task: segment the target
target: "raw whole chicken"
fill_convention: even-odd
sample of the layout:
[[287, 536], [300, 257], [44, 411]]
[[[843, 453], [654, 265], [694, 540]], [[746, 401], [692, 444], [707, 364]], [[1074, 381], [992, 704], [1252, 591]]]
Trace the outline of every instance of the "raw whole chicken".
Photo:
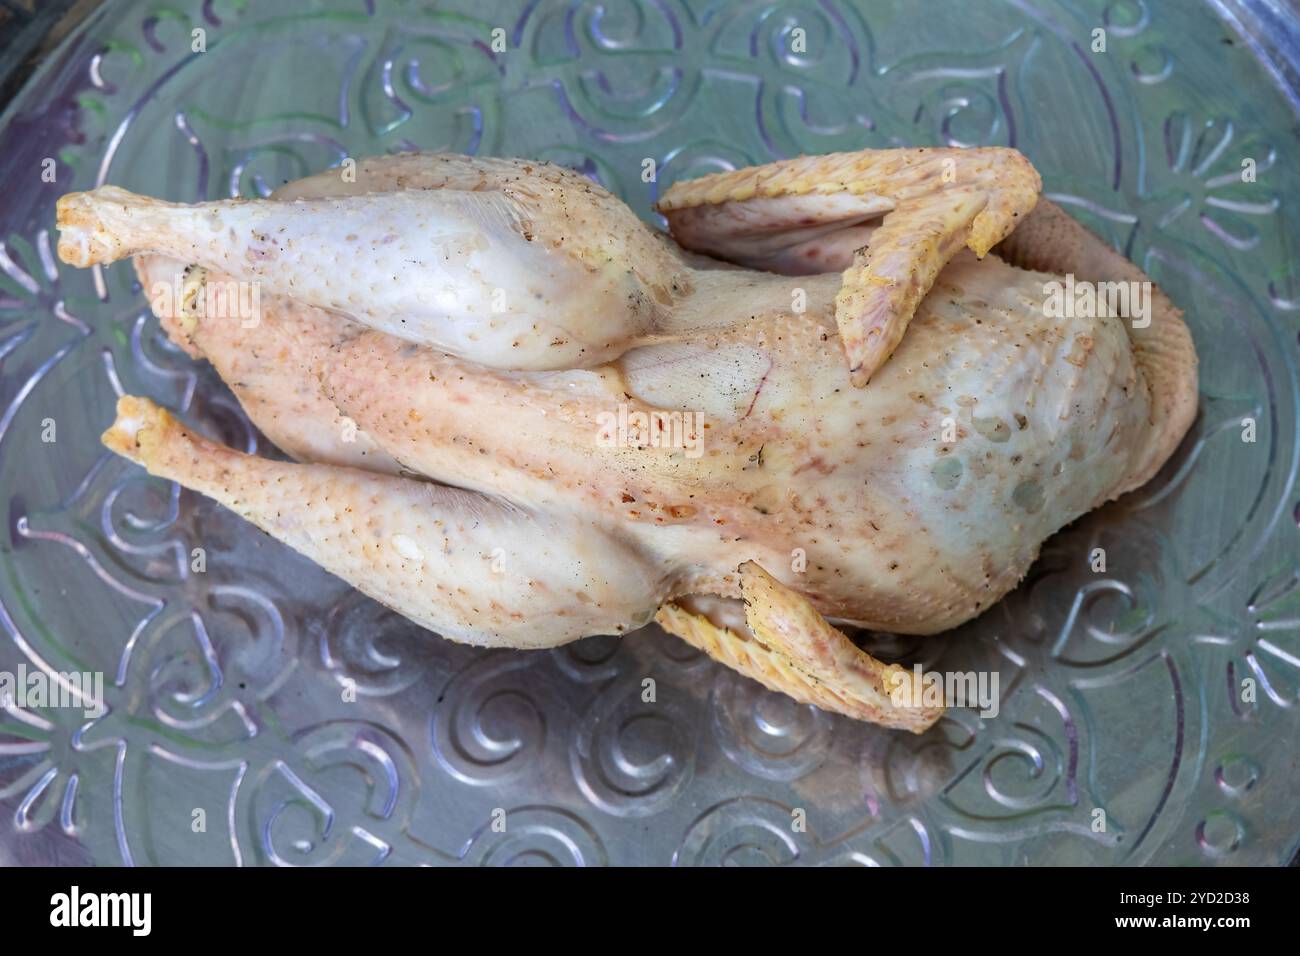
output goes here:
[[541, 649], [593, 634], [623, 634], [653, 621], [770, 688], [857, 719], [923, 732], [943, 711], [920, 701], [914, 672], [873, 659], [828, 621], [915, 635], [943, 631], [980, 614], [1019, 582], [1047, 537], [1082, 514], [1148, 481], [1178, 445], [1196, 412], [1196, 355], [1179, 311], [1156, 289], [1144, 322], [1108, 311], [1059, 318], [1043, 307], [1047, 284], [1066, 275], [1082, 283], [1147, 282], [1145, 275], [1039, 195], [1037, 171], [1014, 149], [902, 149], [808, 157], [676, 183], [658, 202], [673, 238], [652, 229], [600, 186], [563, 167], [517, 160], [412, 153], [360, 161], [351, 177], [332, 170], [288, 184], [268, 199], [177, 205], [106, 186], [59, 200], [60, 258], [83, 267], [131, 256], [155, 311], [173, 340], [212, 363], [265, 435], [296, 461], [265, 460], [212, 443], [145, 398], [122, 397], [104, 444], [152, 472], [207, 495], [386, 605], [453, 641]]

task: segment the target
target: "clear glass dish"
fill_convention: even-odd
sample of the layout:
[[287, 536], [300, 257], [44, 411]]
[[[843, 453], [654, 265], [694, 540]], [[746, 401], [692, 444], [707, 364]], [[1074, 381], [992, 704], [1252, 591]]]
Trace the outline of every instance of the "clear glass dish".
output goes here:
[[[69, 708], [0, 711], [0, 862], [180, 864], [499, 863], [1259, 864], [1287, 862], [1300, 839], [1300, 576], [1297, 571], [1297, 206], [1294, 27], [1263, 3], [1180, 4], [1068, 0], [737, 3], [647, 0], [415, 3], [119, 0], [94, 13], [39, 69], [0, 121], [5, 190], [0, 215], [0, 487], [8, 521], [0, 549], [0, 670], [104, 671], [108, 712], [92, 720]], [[439, 640], [366, 599], [205, 499], [144, 475], [98, 445], [118, 391], [150, 395], [237, 446], [270, 452], [213, 373], [167, 344], [125, 265], [94, 274], [59, 267], [51, 256], [53, 205], [59, 194], [108, 182], [177, 201], [254, 194], [349, 157], [415, 148], [545, 158], [581, 167], [647, 215], [662, 183], [720, 168], [869, 145], [1015, 144], [1042, 170], [1048, 193], [1144, 267], [1186, 311], [1201, 357], [1201, 415], [1180, 452], [1154, 483], [1055, 535], [1022, 587], [972, 624], [936, 639], [873, 638], [880, 653], [956, 670], [999, 670], [1004, 700], [995, 720], [958, 710], [921, 738], [856, 724], [770, 694], [651, 627], [621, 641], [596, 638], [552, 652], [477, 651]], [[1107, 572], [1093, 574], [1087, 556], [1105, 546]], [[657, 679], [657, 703], [640, 700], [645, 676]], [[658, 183], [642, 181], [644, 158], [656, 160]]]

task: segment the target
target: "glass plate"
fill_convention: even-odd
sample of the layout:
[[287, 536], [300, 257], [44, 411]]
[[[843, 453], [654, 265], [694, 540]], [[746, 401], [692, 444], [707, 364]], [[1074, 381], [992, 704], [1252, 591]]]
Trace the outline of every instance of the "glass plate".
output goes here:
[[[1248, 13], [1257, 5], [1023, 0], [1013, 2], [737, 3], [649, 0], [415, 3], [119, 0], [100, 9], [40, 68], [0, 122], [5, 193], [0, 218], [0, 482], [8, 527], [0, 546], [0, 670], [103, 671], [107, 713], [39, 706], [0, 712], [0, 858], [12, 863], [181, 864], [478, 863], [1281, 864], [1300, 837], [1300, 573], [1297, 569], [1297, 217], [1296, 118], [1275, 31], [1260, 41]], [[149, 395], [235, 446], [272, 454], [213, 373], [166, 343], [126, 265], [93, 273], [64, 269], [50, 256], [56, 196], [106, 182], [178, 201], [259, 193], [347, 158], [413, 148], [545, 158], [580, 167], [648, 217], [661, 184], [711, 170], [869, 145], [1014, 144], [1039, 166], [1049, 195], [1143, 266], [1186, 311], [1202, 359], [1200, 417], [1176, 457], [1152, 484], [1052, 537], [1024, 585], [978, 620], [938, 639], [875, 637], [880, 654], [949, 670], [998, 670], [1003, 694], [995, 719], [958, 709], [922, 738], [852, 723], [767, 692], [654, 629], [545, 652], [480, 651], [444, 642], [361, 596], [220, 508], [107, 454], [96, 440], [120, 391]], [[642, 701], [643, 678], [656, 679], [656, 701]], [[1096, 547], [1108, 555], [1104, 574], [1088, 563]]]

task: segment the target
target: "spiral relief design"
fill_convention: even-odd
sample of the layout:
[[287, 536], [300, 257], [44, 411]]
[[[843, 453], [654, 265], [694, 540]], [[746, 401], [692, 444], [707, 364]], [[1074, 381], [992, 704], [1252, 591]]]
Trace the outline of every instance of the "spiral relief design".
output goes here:
[[606, 686], [585, 713], [569, 749], [570, 766], [578, 786], [590, 802], [607, 813], [625, 817], [644, 817], [663, 811], [690, 783], [694, 769], [695, 743], [691, 738], [684, 708], [674, 702], [647, 701], [644, 679], [615, 682]]
[[799, 858], [801, 848], [806, 842], [806, 833], [798, 833], [792, 828], [793, 810], [774, 801], [743, 798], [724, 802], [705, 811], [690, 827], [673, 855], [673, 866], [768, 865], [793, 863]]
[[271, 760], [242, 784], [234, 812], [242, 815], [254, 844], [267, 861], [280, 865], [366, 865], [384, 862], [405, 830], [413, 808], [415, 772], [414, 754], [386, 728], [356, 721], [337, 721], [306, 729], [295, 739], [295, 761]]
[[810, 705], [803, 705], [731, 672], [724, 672], [715, 680], [710, 701], [710, 713], [716, 738], [729, 759], [752, 775], [770, 780], [794, 780], [813, 772], [824, 760], [832, 742], [834, 722], [831, 716]]
[[[1098, 0], [966, 5], [958, 31], [943, 0], [918, 0], [893, 15], [851, 0], [719, 4], [661, 0], [535, 0], [519, 5], [451, 0], [426, 9], [371, 0], [287, 0], [274, 6], [179, 0], [162, 16], [148, 0], [122, 0], [57, 51], [15, 103], [0, 137], [10, 191], [0, 212], [0, 478], [8, 537], [0, 551], [0, 671], [82, 669], [104, 673], [107, 713], [94, 721], [66, 709], [0, 707], [0, 842], [18, 862], [224, 864], [741, 865], [1282, 862], [1300, 833], [1296, 764], [1284, 745], [1300, 732], [1300, 444], [1300, 350], [1295, 245], [1300, 176], [1280, 150], [1296, 118], [1246, 43], [1216, 43], [1215, 69], [1183, 52], [1231, 33], [1204, 5]], [[109, 182], [176, 200], [265, 195], [285, 181], [359, 156], [419, 148], [552, 159], [604, 183], [651, 223], [653, 201], [675, 180], [788, 156], [900, 144], [1016, 145], [1042, 170], [1047, 194], [1149, 272], [1184, 308], [1202, 357], [1200, 414], [1185, 444], [1151, 484], [1079, 520], [1051, 539], [1021, 588], [956, 633], [927, 638], [857, 634], [880, 658], [1000, 677], [996, 716], [955, 708], [922, 738], [855, 724], [771, 694], [655, 628], [542, 652], [487, 651], [451, 644], [400, 619], [203, 499], [108, 456], [96, 442], [117, 394], [146, 393], [233, 447], [274, 455], [212, 372], [166, 340], [129, 268], [62, 272], [51, 251], [52, 208], [59, 193]], [[191, 52], [193, 29], [206, 31], [207, 52]], [[1091, 50], [1094, 29], [1106, 30], [1106, 53]], [[206, 834], [191, 830], [193, 811], [206, 812]], [[55, 182], [40, 179], [44, 159], [55, 159]], [[1225, 87], [1219, 63], [1244, 83]]]
[[524, 807], [514, 810], [504, 810], [497, 819], [501, 830], [489, 824], [477, 831], [470, 841], [463, 856], [463, 862], [480, 865], [507, 866], [530, 865], [565, 866], [600, 866], [608, 863], [608, 855], [595, 830], [575, 814], [560, 809], [547, 807]]
[[446, 773], [463, 782], [478, 785], [497, 784], [517, 778], [535, 768], [546, 740], [547, 719], [538, 701], [530, 694], [529, 656], [520, 652], [486, 653], [453, 678], [440, 694], [432, 716], [433, 756]]
[[426, 630], [354, 591], [350, 591], [329, 611], [319, 649], [322, 664], [345, 686], [355, 688], [357, 693], [374, 696], [387, 696], [400, 693], [423, 679], [446, 655]]

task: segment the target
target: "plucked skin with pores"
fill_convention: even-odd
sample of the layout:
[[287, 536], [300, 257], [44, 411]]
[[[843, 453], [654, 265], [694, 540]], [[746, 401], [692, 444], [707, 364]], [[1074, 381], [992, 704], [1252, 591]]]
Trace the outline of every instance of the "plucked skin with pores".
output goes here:
[[[636, 628], [651, 618], [770, 687], [858, 718], [921, 731], [939, 711], [899, 705], [889, 691], [907, 679], [852, 647], [824, 618], [896, 632], [933, 634], [979, 614], [1019, 582], [1046, 537], [1081, 514], [1147, 481], [1179, 442], [1195, 413], [1195, 352], [1177, 311], [1157, 290], [1150, 327], [1138, 329], [1121, 317], [1051, 318], [1043, 311], [1044, 283], [1067, 271], [1092, 282], [1146, 277], [1048, 203], [1036, 205], [1038, 177], [1014, 150], [925, 150], [815, 157], [679, 184], [660, 201], [673, 231], [692, 251], [653, 231], [594, 183], [546, 164], [413, 154], [362, 161], [352, 182], [331, 171], [290, 184], [270, 199], [178, 206], [107, 188], [61, 200], [59, 255], [81, 266], [133, 255], [146, 291], [184, 271], [191, 286], [256, 281], [262, 296], [256, 325], [206, 313], [204, 295], [154, 306], [172, 338], [213, 363], [262, 431], [302, 464], [262, 461], [210, 444], [146, 401], [127, 399], [105, 442], [147, 468], [212, 496], [398, 611], [457, 640], [532, 647]], [[678, 444], [611, 432], [611, 421], [640, 412], [681, 425]], [[758, 269], [729, 266], [700, 254], [717, 254]]]

